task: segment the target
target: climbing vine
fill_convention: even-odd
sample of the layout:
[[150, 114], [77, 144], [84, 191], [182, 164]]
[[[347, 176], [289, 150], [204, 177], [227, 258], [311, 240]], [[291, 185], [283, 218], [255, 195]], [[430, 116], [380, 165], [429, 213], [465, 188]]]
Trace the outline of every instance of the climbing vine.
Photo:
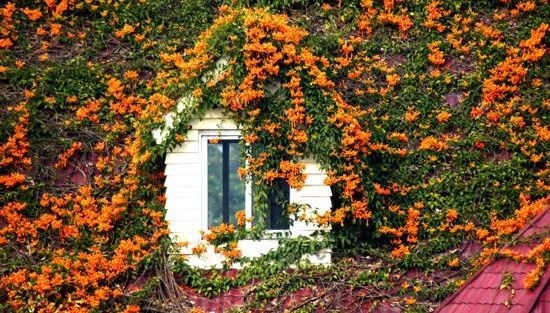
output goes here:
[[[0, 309], [8, 311], [138, 311], [148, 293], [132, 290], [139, 278], [148, 277], [164, 265], [166, 253], [187, 244], [170, 241], [164, 220], [163, 159], [166, 152], [185, 141], [191, 120], [201, 118], [209, 109], [220, 108], [242, 128], [244, 151], [240, 175], [254, 183], [258, 228], [246, 229], [246, 216], [239, 212], [238, 225], [220, 225], [203, 235], [226, 259], [225, 269], [235, 262], [250, 265], [231, 280], [214, 270], [211, 277], [178, 259], [173, 268], [180, 279], [204, 294], [213, 295], [260, 277], [264, 282], [255, 287], [257, 299], [270, 300], [321, 281], [329, 291], [349, 280], [355, 289], [389, 285], [395, 274], [411, 268], [449, 268], [461, 275], [448, 286], [429, 293], [421, 281], [394, 279], [402, 286], [393, 298], [396, 305], [415, 310], [458, 287], [471, 264], [456, 250], [465, 241], [477, 241], [485, 247], [474, 266], [499, 255], [537, 264], [524, 283], [534, 289], [548, 263], [548, 240], [542, 241], [526, 255], [518, 255], [500, 247], [548, 205], [549, 117], [547, 35], [548, 1], [304, 1], [116, 1], [31, 0], [0, 5], [0, 96], [4, 105], [0, 113]], [[324, 241], [280, 238], [282, 248], [254, 261], [241, 257], [237, 240], [262, 236], [262, 222], [268, 194], [280, 179], [300, 190], [306, 177], [300, 159], [314, 157], [329, 174], [325, 183], [333, 188], [333, 210], [313, 216], [300, 215], [300, 208], [291, 204], [286, 212], [309, 222], [332, 226], [332, 231], [322, 234]], [[334, 277], [329, 270], [300, 265], [294, 278], [284, 270], [304, 255], [331, 246], [335, 256]], [[388, 267], [375, 267], [352, 278], [346, 269], [358, 267], [348, 257], [371, 255]], [[205, 253], [206, 245], [186, 246], [196, 254]], [[317, 295], [328, 304], [336, 292]]]

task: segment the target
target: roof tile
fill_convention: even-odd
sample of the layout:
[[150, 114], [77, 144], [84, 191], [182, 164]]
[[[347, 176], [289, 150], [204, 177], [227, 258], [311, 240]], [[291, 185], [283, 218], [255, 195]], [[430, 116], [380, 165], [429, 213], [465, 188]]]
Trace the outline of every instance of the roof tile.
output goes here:
[[522, 312], [518, 310], [508, 309], [505, 305], [485, 304], [472, 304], [465, 303], [461, 304], [451, 304], [447, 306], [439, 312], [444, 313], [519, 313]]
[[[533, 291], [525, 289], [524, 280], [528, 272], [535, 268], [534, 264], [518, 262], [508, 259], [499, 259], [481, 268], [479, 272], [470, 278], [468, 282], [453, 295], [443, 302], [436, 312], [443, 313], [468, 313], [472, 312], [495, 313], [521, 313], [530, 311], [534, 313], [550, 313], [550, 267], [546, 268], [539, 285]], [[548, 206], [543, 213], [537, 217], [515, 237], [525, 237], [548, 230], [550, 223], [550, 206]], [[533, 248], [528, 244], [519, 242], [508, 248], [524, 254]], [[506, 274], [512, 275], [513, 281], [510, 287], [514, 292], [507, 288], [499, 289]], [[540, 240], [542, 238], [531, 237]]]
[[503, 274], [501, 273], [487, 273], [483, 272], [482, 274], [478, 276], [475, 280], [471, 282], [470, 287], [473, 288], [498, 288], [501, 284], [503, 278]]
[[549, 313], [550, 311], [550, 302], [539, 302], [535, 308], [530, 312], [532, 313]]
[[510, 248], [510, 250], [523, 254], [525, 254], [529, 252], [532, 248], [529, 244], [517, 244]]
[[538, 227], [544, 228], [548, 228], [550, 225], [550, 210], [548, 210], [542, 213], [542, 214], [533, 224]]
[[504, 260], [498, 260], [488, 266], [484, 271], [484, 273], [502, 273], [506, 271], [510, 265], [508, 262], [504, 262]]
[[532, 235], [541, 233], [547, 230], [548, 229], [548, 225], [542, 226], [537, 225], [532, 227], [531, 228], [524, 232], [523, 237], [527, 237]]
[[546, 288], [544, 290], [541, 294], [539, 301], [550, 302], [550, 284], [547, 284]]

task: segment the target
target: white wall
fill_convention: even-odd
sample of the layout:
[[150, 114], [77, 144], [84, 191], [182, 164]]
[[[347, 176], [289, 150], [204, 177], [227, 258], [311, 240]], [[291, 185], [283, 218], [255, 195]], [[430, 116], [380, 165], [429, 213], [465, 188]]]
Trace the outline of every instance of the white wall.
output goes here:
[[[229, 119], [224, 118], [220, 110], [213, 110], [206, 113], [204, 119], [193, 121], [185, 142], [166, 154], [165, 184], [166, 190], [166, 218], [168, 222], [172, 237], [179, 241], [188, 241], [192, 247], [202, 242], [200, 232], [201, 230], [206, 231], [204, 216], [201, 206], [203, 202], [201, 198], [203, 185], [201, 175], [201, 154], [200, 133], [217, 131], [235, 134], [240, 133], [236, 124]], [[327, 175], [313, 159], [302, 160], [305, 165], [305, 172], [307, 176], [304, 187], [300, 190], [290, 189], [290, 203], [309, 204], [312, 208], [305, 213], [312, 217], [315, 209], [322, 213], [331, 209], [331, 188], [323, 183]], [[260, 240], [262, 241], [243, 240], [238, 244], [243, 256], [254, 257], [267, 252], [277, 246], [277, 241], [272, 239]], [[202, 256], [188, 255], [190, 264], [200, 267], [216, 266], [221, 264], [223, 257], [214, 253], [212, 247], [209, 247], [209, 251]], [[291, 236], [309, 235], [314, 231], [320, 229], [317, 225], [295, 220], [290, 229]], [[312, 256], [305, 256], [313, 263], [325, 264], [330, 262], [330, 251], [326, 250]], [[180, 251], [185, 254], [190, 254], [190, 247]]]

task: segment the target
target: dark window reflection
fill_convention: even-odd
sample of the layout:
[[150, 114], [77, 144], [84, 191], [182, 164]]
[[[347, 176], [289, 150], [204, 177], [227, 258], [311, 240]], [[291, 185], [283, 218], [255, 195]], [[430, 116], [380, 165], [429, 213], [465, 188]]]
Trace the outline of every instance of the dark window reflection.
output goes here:
[[208, 161], [208, 226], [214, 226], [223, 223], [236, 223], [235, 212], [245, 209], [245, 182], [238, 177], [237, 170], [239, 167], [239, 144], [237, 140], [222, 140], [217, 143], [208, 143], [207, 155]]

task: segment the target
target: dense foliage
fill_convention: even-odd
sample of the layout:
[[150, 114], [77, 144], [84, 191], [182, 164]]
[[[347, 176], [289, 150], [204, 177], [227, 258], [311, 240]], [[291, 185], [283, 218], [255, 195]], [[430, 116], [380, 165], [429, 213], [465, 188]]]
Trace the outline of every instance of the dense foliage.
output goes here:
[[[395, 272], [414, 267], [424, 270], [469, 267], [456, 248], [465, 240], [476, 240], [487, 247], [476, 263], [481, 263], [496, 253], [501, 244], [547, 206], [549, 199], [548, 59], [545, 46], [550, 12], [547, 1], [351, 1], [347, 2], [293, 1], [221, 1], [28, 0], [2, 4], [0, 42], [0, 88], [3, 105], [0, 112], [0, 311], [137, 311], [148, 291], [133, 292], [131, 282], [143, 273], [162, 266], [166, 252], [172, 247], [163, 218], [162, 158], [168, 149], [184, 141], [190, 120], [201, 117], [209, 108], [221, 108], [242, 126], [248, 165], [239, 174], [251, 174], [258, 186], [258, 207], [273, 181], [284, 178], [293, 188], [301, 188], [304, 178], [299, 160], [307, 155], [316, 158], [328, 172], [335, 199], [333, 211], [319, 216], [301, 216], [299, 206], [287, 208], [299, 217], [334, 227], [324, 243], [350, 255], [369, 254], [386, 264], [355, 275], [346, 270], [347, 259], [329, 269], [304, 268], [302, 276], [279, 271], [317, 247], [303, 238], [289, 242], [232, 280], [226, 277], [207, 276], [179, 262], [175, 268], [187, 283], [209, 295], [260, 277], [265, 282], [255, 287], [257, 303], [320, 281], [345, 281], [351, 286], [378, 286]], [[242, 214], [238, 226], [222, 225], [205, 235], [232, 262], [241, 258], [234, 242], [240, 238], [259, 235], [245, 228]], [[420, 286], [402, 285], [394, 301], [415, 310], [423, 307], [417, 303], [437, 301], [459, 285], [461, 276], [437, 296]], [[548, 239], [526, 256], [497, 253], [538, 264], [524, 284], [532, 289], [550, 259]], [[156, 144], [151, 131], [164, 127], [169, 111], [176, 119], [161, 145]], [[198, 245], [192, 249], [199, 254], [206, 248]]]

